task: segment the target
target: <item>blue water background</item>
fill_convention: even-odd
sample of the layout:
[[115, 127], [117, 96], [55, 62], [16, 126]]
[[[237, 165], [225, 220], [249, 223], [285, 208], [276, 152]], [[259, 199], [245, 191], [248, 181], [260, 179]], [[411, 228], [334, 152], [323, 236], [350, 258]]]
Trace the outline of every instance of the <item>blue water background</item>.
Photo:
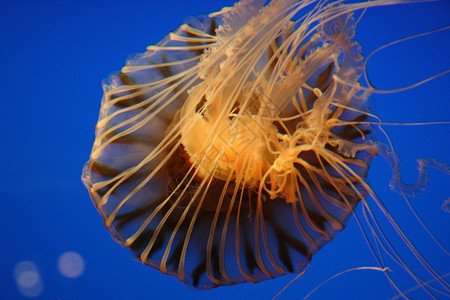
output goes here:
[[[80, 180], [82, 167], [89, 157], [102, 94], [101, 82], [108, 74], [121, 68], [129, 54], [143, 51], [180, 25], [187, 16], [210, 13], [233, 3], [225, 0], [143, 1], [0, 1], [0, 84], [1, 122], [0, 183], [0, 299], [23, 299], [13, 276], [14, 265], [27, 259], [37, 265], [43, 285], [41, 299], [270, 299], [296, 276], [292, 275], [254, 285], [246, 284], [203, 292], [192, 292], [176, 279], [162, 274], [133, 260], [127, 251], [114, 242], [103, 226], [100, 218]], [[450, 30], [392, 47], [375, 56], [368, 69], [374, 85], [385, 89], [405, 86], [450, 68]], [[356, 33], [366, 55], [380, 45], [403, 37], [450, 24], [450, 5], [448, 1], [441, 1], [370, 9], [361, 21]], [[299, 299], [329, 277], [348, 268], [376, 265], [354, 219], [340, 235], [313, 258], [310, 270], [283, 293], [280, 299]], [[449, 120], [450, 79], [448, 75], [406, 92], [372, 96], [374, 112], [388, 122], [424, 122]], [[428, 126], [390, 126], [386, 128], [401, 158], [404, 180], [411, 183], [417, 176], [416, 158], [433, 157], [449, 163], [449, 125]], [[382, 273], [372, 271], [358, 271], [341, 276], [322, 287], [311, 299], [386, 299], [394, 294]], [[416, 227], [408, 231], [410, 220], [404, 218], [405, 206], [396, 207], [403, 199], [388, 188], [390, 169], [382, 158], [375, 158], [368, 178], [380, 199], [391, 207], [399, 224], [443, 274], [450, 271], [450, 258], [434, 261], [433, 254], [427, 253], [429, 240], [419, 235], [415, 241]], [[439, 208], [449, 196], [449, 179], [441, 172], [433, 169], [428, 191], [413, 200], [431, 228], [446, 246], [450, 243], [450, 215]], [[85, 260], [85, 271], [78, 277], [73, 279], [62, 276], [57, 267], [58, 256], [67, 251], [77, 251]], [[409, 280], [404, 289], [413, 286]]]

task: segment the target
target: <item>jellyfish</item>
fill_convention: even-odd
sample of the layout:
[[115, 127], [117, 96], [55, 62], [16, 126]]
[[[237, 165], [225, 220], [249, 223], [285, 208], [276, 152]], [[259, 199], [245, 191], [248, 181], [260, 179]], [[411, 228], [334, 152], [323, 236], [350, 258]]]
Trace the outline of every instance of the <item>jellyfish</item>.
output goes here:
[[[255, 283], [288, 274], [305, 272], [315, 254], [342, 232], [360, 202], [371, 231], [363, 233], [374, 238], [368, 244], [379, 266], [385, 268], [384, 256], [388, 255], [413, 278], [419, 287], [432, 296], [449, 294], [449, 283], [418, 251], [403, 233], [366, 180], [373, 158], [380, 155], [386, 158], [394, 170], [392, 186], [405, 196], [420, 192], [426, 181], [425, 167], [434, 166], [446, 171], [446, 166], [433, 161], [422, 161], [420, 177], [415, 185], [405, 185], [399, 178], [398, 159], [389, 144], [379, 141], [381, 120], [372, 112], [368, 100], [375, 87], [360, 83], [366, 68], [360, 46], [354, 38], [358, 20], [353, 13], [371, 7], [401, 3], [397, 0], [382, 0], [357, 3], [333, 2], [318, 0], [243, 0], [216, 13], [190, 19], [155, 45], [149, 46], [146, 52], [130, 57], [120, 72], [112, 75], [103, 84], [104, 90], [92, 153], [83, 170], [82, 179], [109, 232], [118, 243], [130, 249], [142, 263], [176, 278], [194, 289], [206, 289], [249, 282]], [[373, 199], [400, 239], [432, 278], [433, 284], [418, 276], [402, 259], [381, 230], [367, 200], [368, 196]], [[386, 273], [396, 293], [405, 297], [403, 292]]]

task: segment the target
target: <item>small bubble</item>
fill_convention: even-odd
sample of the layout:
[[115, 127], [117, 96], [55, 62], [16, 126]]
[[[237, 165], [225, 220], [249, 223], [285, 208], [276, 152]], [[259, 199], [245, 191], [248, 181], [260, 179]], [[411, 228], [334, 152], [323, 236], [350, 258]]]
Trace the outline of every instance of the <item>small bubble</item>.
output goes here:
[[29, 288], [36, 285], [40, 280], [39, 274], [37, 272], [31, 271], [25, 271], [21, 273], [20, 273], [17, 278], [16, 280], [18, 285], [23, 287], [25, 288]]
[[37, 297], [41, 295], [43, 290], [43, 285], [39, 271], [35, 263], [28, 261], [21, 261], [15, 265], [14, 270], [14, 277], [20, 293], [25, 296], [32, 298]]
[[69, 251], [62, 254], [61, 255], [58, 260], [58, 268], [61, 274], [66, 277], [71, 278], [76, 278], [80, 276], [84, 271], [85, 267], [85, 263], [84, 260], [81, 255], [76, 252], [72, 251]]

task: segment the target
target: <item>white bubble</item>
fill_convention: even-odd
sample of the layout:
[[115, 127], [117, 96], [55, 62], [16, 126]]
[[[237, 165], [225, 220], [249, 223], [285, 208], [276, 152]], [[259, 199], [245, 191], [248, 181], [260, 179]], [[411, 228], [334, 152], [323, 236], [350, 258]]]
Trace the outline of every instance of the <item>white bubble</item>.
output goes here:
[[33, 271], [25, 271], [21, 273], [20, 273], [16, 279], [18, 285], [25, 288], [29, 288], [33, 286], [37, 285], [40, 280], [40, 277], [38, 273]]
[[42, 294], [43, 289], [43, 285], [39, 271], [36, 264], [30, 261], [21, 261], [15, 265], [14, 270], [14, 277], [20, 293], [25, 296], [32, 298], [37, 297]]
[[69, 278], [76, 278], [80, 276], [84, 271], [85, 267], [85, 263], [84, 260], [81, 255], [76, 252], [72, 251], [69, 251], [62, 254], [61, 255], [58, 260], [58, 268], [61, 274]]

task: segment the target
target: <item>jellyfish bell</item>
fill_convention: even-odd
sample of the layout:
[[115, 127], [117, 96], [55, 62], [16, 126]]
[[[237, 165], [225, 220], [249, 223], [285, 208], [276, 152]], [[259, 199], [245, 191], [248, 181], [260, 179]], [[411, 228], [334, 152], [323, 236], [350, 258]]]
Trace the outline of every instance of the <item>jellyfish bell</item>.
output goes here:
[[[366, 206], [366, 196], [376, 197], [366, 179], [372, 159], [380, 153], [392, 158], [374, 134], [380, 121], [370, 112], [367, 99], [373, 88], [363, 88], [359, 82], [364, 70], [360, 47], [354, 38], [357, 22], [352, 13], [365, 8], [402, 2], [383, 0], [349, 4], [343, 2], [278, 0], [242, 0], [231, 7], [210, 15], [191, 19], [156, 45], [149, 46], [145, 52], [129, 59], [125, 67], [106, 82], [91, 156], [84, 168], [82, 178], [107, 228], [118, 243], [131, 249], [139, 260], [163, 273], [175, 276], [189, 286], [199, 289], [249, 282], [255, 283], [290, 273], [304, 272], [314, 255], [344, 229], [359, 202]], [[424, 263], [426, 269], [445, 289], [445, 283], [429, 264]], [[423, 259], [405, 237], [405, 242], [423, 264]], [[374, 253], [381, 267], [385, 267], [381, 255]], [[412, 273], [412, 277], [422, 286], [424, 281]], [[382, 233], [374, 233], [375, 239], [383, 237]]]

